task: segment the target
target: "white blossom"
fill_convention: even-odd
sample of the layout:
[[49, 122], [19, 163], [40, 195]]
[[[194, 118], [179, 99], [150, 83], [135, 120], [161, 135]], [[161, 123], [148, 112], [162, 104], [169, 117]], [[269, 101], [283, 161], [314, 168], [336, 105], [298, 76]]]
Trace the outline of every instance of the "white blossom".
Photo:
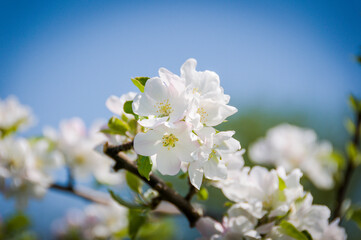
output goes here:
[[327, 239], [332, 235], [332, 240], [346, 240], [346, 235], [344, 229], [338, 226], [338, 220], [329, 224], [330, 211], [326, 206], [316, 205], [312, 204], [312, 195], [304, 193], [303, 188], [299, 181], [302, 175], [299, 169], [295, 169], [289, 174], [282, 168], [275, 170], [268, 170], [262, 167], [255, 166], [251, 169], [245, 166], [241, 169], [230, 171], [227, 179], [219, 181], [215, 185], [221, 188], [226, 197], [230, 200], [235, 202], [228, 210], [226, 215], [221, 223], [207, 219], [198, 221], [196, 225], [198, 229], [202, 230], [206, 225], [209, 230], [209, 234], [203, 234], [203, 239], [221, 240], [246, 239], [270, 239], [292, 240], [293, 238], [287, 236], [279, 224], [283, 221], [286, 221], [294, 226], [299, 232], [306, 231], [311, 235], [314, 240], [322, 240]]
[[230, 99], [229, 95], [225, 95], [223, 89], [220, 85], [220, 81], [219, 77], [215, 72], [211, 71], [196, 71], [197, 60], [191, 58], [184, 63], [181, 68], [181, 78], [185, 79], [186, 89], [187, 93], [201, 99], [208, 99], [219, 102], [224, 104], [228, 103]]
[[207, 179], [216, 180], [225, 179], [227, 176], [227, 170], [226, 161], [225, 159], [229, 156], [226, 154], [237, 152], [241, 147], [238, 141], [232, 138], [234, 131], [222, 132], [217, 133], [215, 129], [210, 127], [205, 127], [200, 130], [196, 132], [199, 138], [200, 146], [194, 155], [195, 161], [191, 162], [188, 169], [189, 173], [189, 177], [192, 184], [199, 190], [202, 182], [203, 174]]
[[127, 227], [128, 223], [127, 217], [128, 213], [127, 209], [112, 201], [109, 205], [91, 204], [86, 206], [84, 210], [73, 209], [69, 210], [65, 217], [63, 219], [59, 219], [53, 222], [52, 227], [56, 237], [62, 239], [68, 235], [72, 231], [76, 230], [80, 238], [89, 240], [94, 239], [112, 239], [113, 235], [121, 231]]
[[59, 132], [51, 128], [44, 129], [44, 135], [53, 141], [58, 149], [64, 154], [67, 164], [71, 169], [72, 173], [76, 178], [85, 179], [92, 175], [95, 176], [98, 181], [108, 184], [118, 184], [122, 181], [122, 177], [120, 174], [111, 172], [112, 160], [104, 155], [94, 150], [98, 145], [102, 144], [106, 141], [106, 137], [99, 132], [102, 124], [96, 123], [88, 131], [83, 121], [79, 118], [73, 118], [68, 120], [63, 120], [60, 124]]
[[284, 167], [288, 172], [296, 168], [300, 168], [318, 188], [330, 189], [334, 184], [333, 175], [337, 169], [337, 164], [331, 159], [332, 147], [329, 142], [317, 142], [317, 138], [316, 134], [313, 130], [301, 128], [287, 124], [282, 124], [271, 129], [267, 132], [266, 137], [258, 141], [250, 147], [249, 154], [252, 160], [259, 163]]
[[[141, 155], [150, 156], [155, 155], [157, 169], [163, 174], [173, 175], [179, 172], [181, 166], [183, 171], [188, 171], [191, 182], [196, 188], [200, 188], [203, 177], [213, 180], [223, 179], [227, 177], [227, 158], [231, 158], [240, 148], [239, 142], [232, 138], [234, 131], [216, 133], [212, 127], [219, 125], [228, 117], [237, 112], [237, 108], [227, 105], [230, 97], [225, 95], [217, 74], [211, 71], [197, 72], [195, 59], [188, 59], [181, 68], [181, 77], [163, 68], [159, 68], [159, 77], [150, 78], [145, 84], [144, 92], [137, 95], [134, 99], [132, 107], [134, 112], [140, 116], [139, 123], [146, 128], [144, 133], [138, 133], [134, 140], [134, 147], [136, 152]], [[176, 129], [182, 129], [177, 134], [173, 133]]]
[[193, 161], [191, 154], [196, 150], [198, 143], [191, 138], [192, 133], [190, 124], [183, 122], [177, 122], [170, 127], [166, 124], [162, 124], [153, 129], [146, 132], [137, 134], [134, 140], [134, 148], [137, 153], [144, 156], [150, 156], [155, 155], [155, 157], [157, 168], [162, 174], [173, 175], [177, 174], [179, 171], [181, 166], [181, 162], [189, 162]]
[[4, 100], [0, 100], [0, 137], [7, 134], [8, 131], [15, 131], [19, 129], [23, 129], [27, 127], [33, 123], [35, 119], [30, 108], [26, 106], [20, 104], [18, 100], [15, 96], [10, 96]]
[[45, 194], [46, 190], [53, 181], [52, 174], [54, 170], [62, 165], [63, 161], [62, 157], [59, 152], [50, 148], [49, 142], [43, 139], [37, 140], [33, 143], [23, 138], [17, 138], [9, 137], [0, 141], [0, 178], [4, 182], [3, 191], [6, 196], [15, 198], [19, 208], [24, 208], [27, 204], [29, 198], [40, 198]]
[[133, 115], [125, 113], [123, 109], [124, 109], [124, 105], [126, 101], [131, 101], [135, 98], [136, 94], [135, 92], [130, 92], [128, 93], [123, 95], [119, 97], [113, 95], [109, 97], [106, 101], [106, 105], [109, 110], [113, 113], [119, 116], [125, 115], [129, 118], [134, 118]]
[[144, 93], [139, 93], [135, 98], [132, 105], [133, 111], [140, 116], [148, 117], [144, 119], [138, 122], [145, 127], [153, 128], [160, 124], [168, 121], [172, 123], [176, 122], [182, 119], [187, 109], [187, 100], [182, 89], [178, 88], [178, 89], [170, 82], [161, 75], [160, 77], [155, 77], [148, 80], [145, 85], [144, 89]]

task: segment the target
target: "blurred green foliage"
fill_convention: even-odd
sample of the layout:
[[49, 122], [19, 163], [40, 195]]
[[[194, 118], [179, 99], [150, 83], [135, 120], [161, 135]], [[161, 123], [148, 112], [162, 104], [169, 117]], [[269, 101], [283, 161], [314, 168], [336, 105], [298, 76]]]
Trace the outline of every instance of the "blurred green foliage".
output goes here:
[[35, 233], [30, 230], [31, 223], [29, 218], [25, 215], [22, 213], [16, 213], [8, 217], [2, 222], [0, 222], [0, 240], [33, 240], [37, 239]]

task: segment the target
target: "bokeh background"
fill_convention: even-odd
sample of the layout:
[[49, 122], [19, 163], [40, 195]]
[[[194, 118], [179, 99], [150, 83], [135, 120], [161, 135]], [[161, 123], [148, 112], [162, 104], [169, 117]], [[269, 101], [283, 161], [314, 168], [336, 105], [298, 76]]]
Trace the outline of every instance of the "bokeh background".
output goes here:
[[[320, 1], [307, 0], [297, 1], [264, 0], [258, 1], [137, 1], [69, 1], [23, 1], [1, 0], [0, 5], [0, 99], [15, 94], [22, 103], [31, 106], [37, 117], [37, 125], [25, 133], [26, 136], [41, 134], [42, 128], [48, 125], [56, 127], [61, 119], [79, 116], [89, 125], [96, 119], [108, 119], [112, 114], [105, 108], [105, 100], [112, 94], [119, 95], [135, 89], [129, 78], [137, 76], [156, 76], [159, 67], [165, 67], [176, 73], [185, 60], [191, 57], [198, 59], [198, 70], [212, 70], [218, 73], [226, 93], [231, 95], [231, 105], [238, 106], [239, 112], [223, 125], [223, 129], [237, 129], [236, 137], [246, 149], [250, 142], [263, 135], [267, 129], [281, 122], [288, 122], [315, 129], [321, 139], [328, 139], [342, 152], [348, 136], [344, 128], [344, 119], [351, 114], [347, 105], [347, 96], [351, 93], [361, 97], [361, 68], [353, 58], [360, 52], [361, 38], [361, 2], [356, 0]], [[43, 200], [31, 202], [27, 211], [33, 221], [33, 227], [43, 239], [50, 239], [51, 221], [64, 215], [68, 208], [82, 208], [86, 203], [70, 196], [50, 191]], [[197, 231], [188, 229], [185, 219], [179, 218], [176, 222], [183, 227], [177, 234], [177, 239], [191, 239], [197, 236]], [[357, 171], [349, 195], [355, 201], [361, 202], [361, 174]], [[14, 203], [0, 197], [0, 215], [6, 216], [14, 212]], [[332, 192], [321, 192], [315, 196], [315, 202], [332, 205]], [[354, 224], [346, 224], [350, 239], [357, 239], [360, 233]], [[210, 204], [217, 202], [217, 195], [211, 195]]]

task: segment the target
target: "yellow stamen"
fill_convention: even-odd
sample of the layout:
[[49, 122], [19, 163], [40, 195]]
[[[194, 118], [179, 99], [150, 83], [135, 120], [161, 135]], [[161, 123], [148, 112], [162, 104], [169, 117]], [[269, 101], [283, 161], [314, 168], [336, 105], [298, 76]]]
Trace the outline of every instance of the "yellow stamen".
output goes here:
[[171, 108], [171, 104], [170, 104], [168, 99], [165, 100], [161, 102], [156, 103], [154, 106], [157, 110], [157, 113], [159, 113], [159, 116], [162, 117], [169, 116], [173, 111], [172, 106]]
[[178, 138], [177, 138], [172, 134], [168, 135], [164, 135], [162, 139], [163, 146], [166, 147], [167, 147], [168, 150], [170, 150], [170, 148], [174, 148], [175, 147], [175, 143], [179, 141]]
[[202, 123], [206, 122], [206, 120], [208, 116], [207, 112], [205, 111], [203, 107], [201, 107], [197, 109], [197, 112], [200, 116], [200, 120]]

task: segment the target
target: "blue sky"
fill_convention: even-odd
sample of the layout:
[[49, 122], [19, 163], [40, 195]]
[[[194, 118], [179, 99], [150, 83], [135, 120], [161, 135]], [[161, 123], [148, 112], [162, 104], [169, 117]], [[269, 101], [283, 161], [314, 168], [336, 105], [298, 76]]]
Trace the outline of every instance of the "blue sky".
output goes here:
[[[104, 104], [107, 97], [112, 94], [120, 95], [135, 88], [129, 78], [136, 76], [155, 76], [159, 67], [165, 67], [177, 74], [184, 60], [192, 57], [198, 60], [200, 70], [210, 69], [218, 73], [226, 93], [231, 94], [231, 103], [239, 107], [239, 111], [255, 106], [272, 109], [297, 109], [314, 114], [314, 118], [336, 117], [342, 119], [345, 112], [347, 95], [352, 92], [361, 97], [361, 67], [355, 63], [353, 56], [361, 51], [361, 2], [356, 0], [342, 1], [252, 1], [97, 1], [0, 1], [0, 99], [12, 94], [18, 96], [23, 103], [31, 106], [38, 119], [38, 125], [27, 134], [39, 134], [44, 125], [57, 126], [60, 119], [80, 116], [89, 124], [96, 118], [107, 118], [111, 116]], [[53, 212], [52, 216], [71, 205], [75, 200], [66, 200], [63, 208]], [[51, 206], [52, 193], [44, 200], [44, 204]], [[40, 206], [35, 204], [29, 212], [43, 211]]]

